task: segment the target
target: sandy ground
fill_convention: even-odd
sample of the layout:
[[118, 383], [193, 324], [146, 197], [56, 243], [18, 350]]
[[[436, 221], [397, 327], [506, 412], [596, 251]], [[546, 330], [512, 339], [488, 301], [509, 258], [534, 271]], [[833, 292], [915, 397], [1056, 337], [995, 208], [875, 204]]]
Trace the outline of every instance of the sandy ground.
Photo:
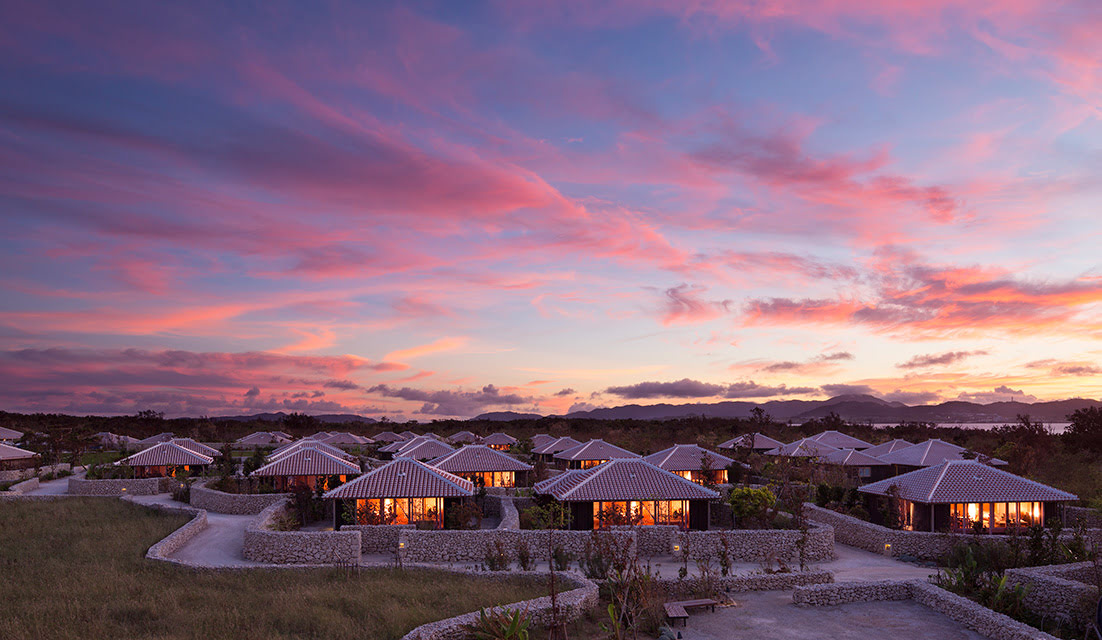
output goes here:
[[963, 628], [956, 622], [920, 604], [910, 601], [869, 602], [830, 607], [798, 607], [792, 604], [791, 592], [774, 591], [736, 594], [736, 606], [717, 608], [715, 612], [691, 613], [686, 629], [678, 628], [685, 640], [712, 640], [744, 638], [748, 640], [816, 640], [828, 638], [835, 640], [864, 640], [886, 638], [893, 640], [983, 640], [984, 636]]

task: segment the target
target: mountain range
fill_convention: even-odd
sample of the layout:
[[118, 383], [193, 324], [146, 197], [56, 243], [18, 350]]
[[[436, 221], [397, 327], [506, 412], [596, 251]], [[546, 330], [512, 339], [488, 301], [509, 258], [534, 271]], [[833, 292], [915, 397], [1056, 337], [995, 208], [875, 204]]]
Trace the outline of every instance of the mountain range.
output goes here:
[[[900, 421], [950, 423], [1014, 422], [1019, 414], [1028, 414], [1031, 418], [1045, 422], [1066, 422], [1068, 415], [1079, 409], [1090, 407], [1102, 407], [1102, 402], [1088, 399], [1075, 399], [1030, 403], [1008, 401], [984, 404], [961, 401], [950, 401], [934, 405], [910, 406], [900, 402], [891, 402], [869, 395], [843, 395], [824, 400], [813, 401], [795, 400], [771, 401], [760, 403], [741, 401], [727, 401], [712, 403], [663, 404], [645, 405], [632, 404], [570, 413], [564, 417], [613, 420], [618, 419], [669, 419], [693, 416], [732, 418], [749, 418], [754, 407], [760, 407], [775, 420], [798, 422], [825, 417], [833, 413], [850, 422], [896, 423]], [[506, 412], [496, 412], [479, 415], [475, 420], [537, 419], [537, 414]]]

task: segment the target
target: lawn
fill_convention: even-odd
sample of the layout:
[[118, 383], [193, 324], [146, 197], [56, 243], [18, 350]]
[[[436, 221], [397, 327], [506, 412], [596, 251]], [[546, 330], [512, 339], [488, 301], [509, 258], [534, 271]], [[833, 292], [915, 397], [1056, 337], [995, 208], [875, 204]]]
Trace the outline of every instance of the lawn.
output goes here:
[[0, 604], [0, 639], [70, 638], [116, 640], [123, 638], [177, 639], [300, 638], [398, 638], [420, 624], [493, 605], [536, 597], [545, 593], [544, 581], [517, 575], [487, 579], [444, 572], [374, 569], [351, 573], [334, 570], [293, 570], [197, 571], [146, 560], [143, 556], [149, 546], [187, 521], [186, 517], [161, 514], [117, 500], [88, 498], [41, 502], [7, 502], [0, 505]]

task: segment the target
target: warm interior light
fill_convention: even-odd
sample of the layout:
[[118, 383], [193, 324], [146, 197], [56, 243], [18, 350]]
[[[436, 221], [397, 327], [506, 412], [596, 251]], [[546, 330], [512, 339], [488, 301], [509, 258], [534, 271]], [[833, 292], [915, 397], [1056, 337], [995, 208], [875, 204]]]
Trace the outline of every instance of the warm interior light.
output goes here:
[[976, 520], [978, 513], [978, 505], [974, 503], [970, 503], [967, 507], [968, 518], [971, 520]]

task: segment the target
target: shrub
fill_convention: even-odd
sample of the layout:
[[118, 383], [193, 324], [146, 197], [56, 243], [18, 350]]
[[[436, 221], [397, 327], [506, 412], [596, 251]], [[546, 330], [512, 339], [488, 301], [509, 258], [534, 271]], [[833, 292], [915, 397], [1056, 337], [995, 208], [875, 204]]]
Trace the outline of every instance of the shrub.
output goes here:
[[573, 559], [572, 555], [565, 550], [561, 545], [556, 545], [552, 552], [552, 558], [555, 570], [564, 571], [568, 569]]
[[499, 609], [492, 609], [488, 612], [484, 609], [480, 609], [480, 617], [478, 623], [466, 626], [469, 636], [477, 640], [527, 640], [530, 621], [526, 611]]
[[533, 565], [531, 554], [528, 544], [522, 539], [518, 539], [516, 545], [517, 559], [518, 565], [522, 570], [527, 571], [531, 570]]
[[500, 540], [496, 540], [491, 544], [487, 546], [484, 561], [485, 568], [491, 571], [503, 571], [508, 570], [511, 564], [503, 544]]
[[474, 501], [464, 501], [446, 513], [446, 520], [445, 524], [448, 529], [480, 529], [483, 516], [482, 511]]
[[768, 510], [776, 504], [776, 497], [773, 492], [766, 488], [757, 489], [745, 487], [737, 487], [732, 489], [728, 499], [737, 525], [741, 528], [747, 528], [764, 525]]

